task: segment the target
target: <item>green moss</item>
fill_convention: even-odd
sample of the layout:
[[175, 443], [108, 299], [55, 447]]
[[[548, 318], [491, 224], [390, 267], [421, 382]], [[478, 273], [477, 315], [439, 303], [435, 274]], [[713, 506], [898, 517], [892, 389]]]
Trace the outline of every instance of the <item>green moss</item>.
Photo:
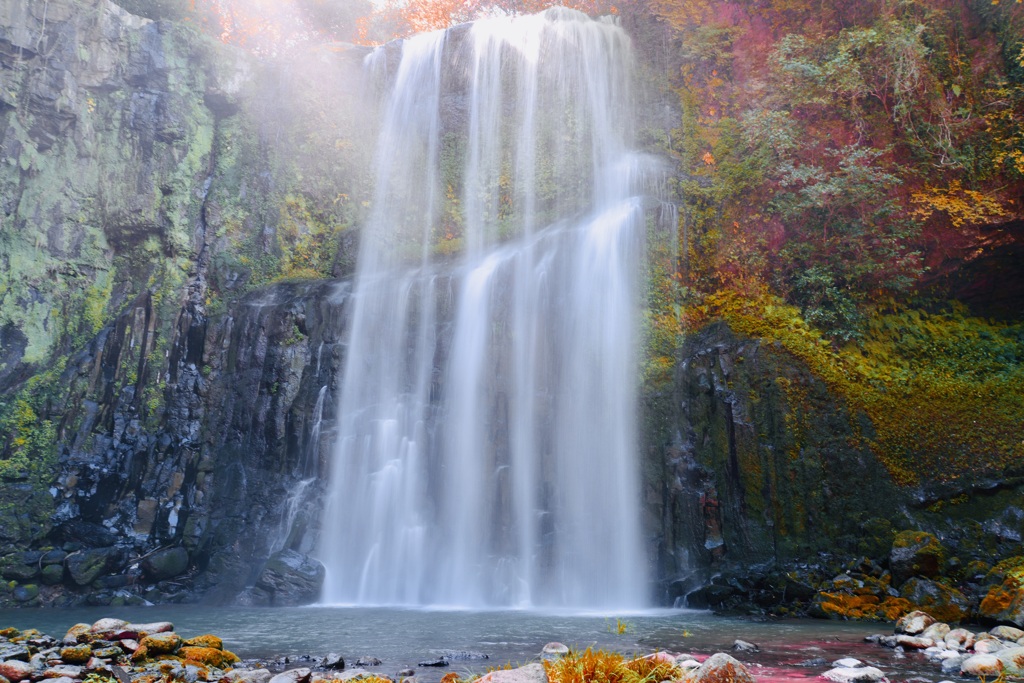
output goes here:
[[923, 476], [931, 480], [954, 480], [964, 477], [1003, 475], [1023, 469], [1024, 443], [1020, 439], [1019, 427], [1024, 421], [1024, 337], [1020, 326], [1007, 326], [968, 317], [956, 307], [939, 314], [907, 309], [874, 313], [869, 319], [864, 341], [837, 348], [820, 332], [806, 323], [797, 308], [787, 305], [765, 291], [741, 293], [729, 290], [706, 297], [704, 305], [689, 308], [690, 323], [698, 325], [712, 316], [721, 316], [740, 334], [780, 343], [787, 352], [800, 359], [850, 407], [852, 416], [866, 414], [874, 434], [864, 434], [897, 483], [910, 484]]

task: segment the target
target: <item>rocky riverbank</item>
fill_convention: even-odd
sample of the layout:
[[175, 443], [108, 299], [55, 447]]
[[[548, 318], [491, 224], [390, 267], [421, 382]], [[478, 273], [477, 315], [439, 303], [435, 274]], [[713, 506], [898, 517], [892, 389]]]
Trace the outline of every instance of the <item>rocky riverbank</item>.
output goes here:
[[838, 631], [824, 632], [797, 643], [724, 639], [715, 647], [700, 646], [682, 653], [671, 647], [647, 654], [627, 656], [607, 649], [570, 648], [560, 643], [549, 643], [528, 662], [494, 664], [485, 652], [444, 651], [435, 659], [400, 666], [371, 656], [352, 657], [335, 653], [242, 659], [228, 649], [220, 637], [208, 634], [189, 638], [176, 632], [171, 622], [134, 623], [105, 617], [92, 624], [75, 624], [60, 639], [31, 629], [0, 629], [0, 683], [340, 683], [347, 680], [370, 683], [466, 683], [471, 680], [488, 683], [776, 683], [781, 681], [814, 679], [836, 683], [870, 683], [900, 681], [923, 683], [958, 677], [1024, 678], [1024, 630], [1000, 625], [985, 632], [954, 627], [914, 611], [899, 620], [892, 635], [837, 637]]
[[[388, 683], [398, 679], [406, 683], [417, 683], [417, 668], [400, 670], [395, 678], [372, 670], [383, 662], [370, 656], [355, 660], [355, 668], [346, 667], [345, 657], [332, 653], [322, 657], [299, 656], [266, 661], [244, 660], [225, 648], [220, 637], [210, 634], [184, 639], [169, 621], [137, 624], [107, 617], [90, 624], [76, 624], [60, 639], [32, 629], [0, 629], [0, 683], [194, 683], [198, 681], [232, 683], [339, 683], [343, 681], [364, 681], [368, 683]], [[496, 683], [543, 683], [558, 681], [580, 683], [614, 680], [685, 681], [689, 683], [753, 683], [754, 679], [748, 668], [725, 652], [707, 656], [658, 652], [642, 657], [628, 658], [616, 653], [591, 650], [577, 652], [560, 643], [549, 643], [539, 654], [540, 661], [517, 667], [496, 668], [481, 676], [448, 672], [440, 679], [444, 683], [456, 683], [467, 678]], [[454, 652], [432, 661], [419, 662], [418, 668], [441, 669], [462, 660], [487, 659], [482, 653]]]

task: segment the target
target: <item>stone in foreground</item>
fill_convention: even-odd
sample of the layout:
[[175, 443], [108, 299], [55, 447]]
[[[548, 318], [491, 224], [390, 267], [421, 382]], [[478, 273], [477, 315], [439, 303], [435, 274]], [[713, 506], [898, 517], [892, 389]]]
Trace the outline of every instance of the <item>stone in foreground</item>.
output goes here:
[[825, 672], [822, 677], [836, 683], [875, 683], [888, 680], [882, 671], [874, 667], [838, 667]]

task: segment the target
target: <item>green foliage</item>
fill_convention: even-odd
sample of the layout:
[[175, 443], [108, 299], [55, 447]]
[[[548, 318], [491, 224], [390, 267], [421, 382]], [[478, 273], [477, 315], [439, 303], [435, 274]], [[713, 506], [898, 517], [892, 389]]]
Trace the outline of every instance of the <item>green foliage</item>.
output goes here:
[[59, 395], [59, 376], [63, 368], [62, 362], [50, 370], [29, 380], [19, 393], [0, 399], [0, 483], [0, 525], [6, 534], [29, 540], [39, 539], [49, 531], [49, 519], [54, 503], [48, 489], [52, 484], [58, 458], [56, 425], [49, 415], [50, 405]]

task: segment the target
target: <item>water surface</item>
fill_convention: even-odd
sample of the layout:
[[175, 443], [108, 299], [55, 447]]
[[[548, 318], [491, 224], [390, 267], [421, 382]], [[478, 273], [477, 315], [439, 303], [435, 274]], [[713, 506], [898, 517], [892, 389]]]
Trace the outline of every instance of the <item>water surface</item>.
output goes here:
[[753, 621], [747, 619], [715, 617], [703, 611], [661, 610], [632, 615], [548, 614], [535, 611], [448, 611], [358, 607], [252, 608], [184, 606], [160, 606], [144, 608], [32, 609], [0, 611], [0, 626], [33, 627], [59, 637], [73, 624], [111, 616], [137, 622], [169, 620], [186, 637], [212, 632], [224, 638], [225, 646], [244, 658], [271, 658], [340, 653], [352, 667], [359, 656], [375, 656], [384, 662], [374, 671], [394, 677], [401, 669], [441, 656], [446, 651], [466, 651], [489, 655], [486, 661], [453, 660], [447, 669], [418, 668], [416, 678], [425, 683], [436, 681], [449, 670], [462, 674], [480, 673], [491, 667], [535, 661], [543, 645], [556, 640], [575, 648], [597, 647], [629, 654], [645, 654], [660, 650], [701, 655], [728, 650], [737, 637], [759, 644], [761, 653], [732, 653], [751, 667], [759, 681], [816, 679], [829, 666], [797, 667], [798, 662], [820, 657], [830, 662], [849, 655], [880, 667], [893, 682], [922, 677], [934, 682], [943, 679], [938, 669], [913, 652], [903, 657], [889, 649], [863, 643], [863, 636], [876, 632], [891, 633], [891, 625], [813, 620]]

